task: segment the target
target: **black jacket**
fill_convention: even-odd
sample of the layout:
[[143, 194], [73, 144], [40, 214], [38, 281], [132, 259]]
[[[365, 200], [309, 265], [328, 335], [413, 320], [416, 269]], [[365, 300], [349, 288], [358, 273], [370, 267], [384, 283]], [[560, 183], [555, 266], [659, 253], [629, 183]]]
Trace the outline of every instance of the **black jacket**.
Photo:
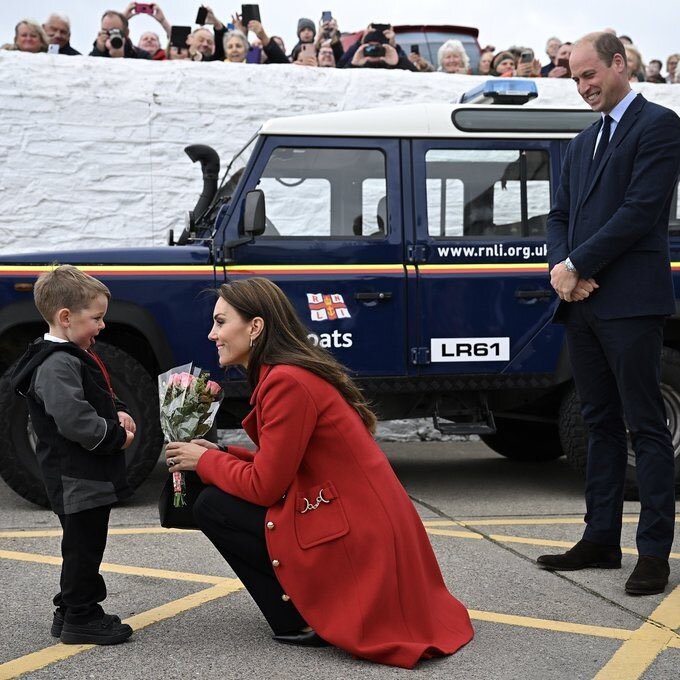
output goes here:
[[132, 495], [126, 477], [125, 455], [121, 448], [126, 438], [125, 430], [118, 422], [117, 412], [127, 408], [115, 398], [106, 377], [92, 354], [69, 342], [62, 343], [47, 341], [40, 338], [31, 344], [14, 369], [11, 380], [13, 389], [26, 398], [33, 427], [37, 436], [36, 455], [53, 511], [58, 514], [70, 514], [112, 503]]
[[67, 43], [66, 45], [60, 47], [59, 52], [59, 54], [69, 55], [73, 56], [77, 55], [81, 55], [81, 53], [73, 48], [70, 44], [71, 43]]
[[[151, 55], [146, 51], [134, 46], [129, 38], [125, 40], [124, 51], [124, 58], [151, 59]], [[90, 56], [105, 57], [110, 57], [108, 50], [100, 51], [95, 41], [93, 44], [93, 48], [89, 55]]]

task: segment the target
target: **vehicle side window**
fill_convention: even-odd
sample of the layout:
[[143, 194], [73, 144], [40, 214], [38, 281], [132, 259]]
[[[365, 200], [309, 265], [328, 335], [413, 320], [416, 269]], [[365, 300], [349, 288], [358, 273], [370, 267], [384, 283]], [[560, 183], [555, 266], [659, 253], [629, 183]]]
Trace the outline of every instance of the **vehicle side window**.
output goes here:
[[518, 238], [543, 235], [550, 206], [549, 161], [548, 152], [541, 150], [431, 149], [426, 154], [426, 183], [429, 236], [443, 238], [474, 236]]
[[257, 186], [265, 195], [267, 226], [264, 237], [365, 238], [384, 237], [387, 229], [385, 156], [382, 151], [373, 149], [309, 148], [278, 147], [271, 154]]

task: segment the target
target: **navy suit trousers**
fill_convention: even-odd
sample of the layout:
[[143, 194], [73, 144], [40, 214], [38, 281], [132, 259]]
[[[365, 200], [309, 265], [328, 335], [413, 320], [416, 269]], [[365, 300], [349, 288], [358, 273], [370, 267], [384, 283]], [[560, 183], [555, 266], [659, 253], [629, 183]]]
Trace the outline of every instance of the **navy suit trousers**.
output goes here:
[[674, 470], [674, 452], [670, 433], [667, 427], [660, 383], [664, 317], [654, 316], [608, 319], [597, 318], [587, 301], [570, 303], [566, 320], [566, 333], [575, 382], [588, 432], [588, 449], [586, 479], [586, 528], [583, 538], [600, 544], [620, 545], [625, 477], [628, 458], [627, 428], [634, 453], [641, 506], [636, 542], [639, 554], [667, 559], [672, 546], [675, 517]]

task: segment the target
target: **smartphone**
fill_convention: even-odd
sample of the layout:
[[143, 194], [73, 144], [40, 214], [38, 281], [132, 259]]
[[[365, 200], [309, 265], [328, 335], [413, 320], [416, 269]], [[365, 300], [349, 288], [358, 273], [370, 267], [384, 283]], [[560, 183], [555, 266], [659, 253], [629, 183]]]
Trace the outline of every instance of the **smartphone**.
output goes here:
[[135, 3], [135, 13], [140, 14], [146, 14], [153, 15], [154, 7], [154, 3]]
[[316, 46], [312, 43], [303, 43], [300, 45], [300, 49], [302, 56], [307, 57], [317, 57]]
[[390, 29], [391, 25], [390, 24], [382, 23], [372, 23], [371, 25], [374, 30], [380, 32]]
[[47, 52], [50, 54], [59, 54], [60, 46], [57, 44], [50, 44], [49, 43]]
[[558, 59], [557, 64], [557, 66], [560, 66], [566, 69], [567, 73], [562, 77], [571, 77], [571, 74], [569, 64], [569, 59]]
[[331, 11], [323, 11], [321, 17], [321, 21], [325, 23], [325, 22], [329, 22], [333, 19]]
[[259, 5], [255, 4], [248, 4], [244, 5], [241, 5], [241, 20], [245, 28], [247, 28], [248, 23], [253, 20], [260, 22], [261, 21], [259, 9]]
[[206, 7], [200, 6], [197, 12], [195, 23], [201, 25], [205, 25], [208, 11]]
[[411, 52], [419, 55], [420, 53], [418, 44], [412, 44], [410, 48]]
[[176, 47], [180, 52], [188, 47], [186, 41], [192, 30], [190, 26], [171, 26], [170, 45]]
[[523, 50], [520, 55], [519, 63], [532, 63], [534, 59], [534, 54], [532, 50]]

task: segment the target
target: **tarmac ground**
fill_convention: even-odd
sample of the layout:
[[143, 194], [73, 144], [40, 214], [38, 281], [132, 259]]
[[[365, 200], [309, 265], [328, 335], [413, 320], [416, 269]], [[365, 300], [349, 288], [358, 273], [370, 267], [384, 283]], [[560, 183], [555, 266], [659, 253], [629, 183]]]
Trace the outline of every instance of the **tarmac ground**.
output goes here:
[[136, 630], [128, 641], [117, 646], [63, 645], [50, 636], [51, 600], [58, 585], [60, 561], [60, 528], [56, 516], [21, 499], [0, 480], [0, 599], [5, 602], [0, 620], [0, 680], [14, 677], [59, 679], [104, 678], [108, 680], [310, 678], [334, 679], [419, 677], [475, 680], [678, 679], [680, 673], [680, 540], [676, 537], [671, 558], [671, 579], [665, 594], [635, 598], [624, 593], [624, 583], [636, 562], [635, 535], [639, 502], [626, 502], [622, 545], [624, 552], [622, 569], [553, 573], [536, 568], [537, 555], [567, 549], [580, 538], [583, 525], [583, 483], [562, 459], [539, 464], [506, 460], [477, 442], [402, 442], [381, 444], [422, 517], [450, 591], [468, 607], [477, 634], [471, 643], [451, 657], [421, 662], [413, 672], [361, 661], [336, 648], [312, 649], [281, 646], [272, 641], [269, 627], [229, 567], [201, 532], [164, 530], [158, 526], [157, 498], [167, 472], [161, 462], [131, 501], [113, 510], [103, 572], [108, 588], [105, 610], [118, 614]]

